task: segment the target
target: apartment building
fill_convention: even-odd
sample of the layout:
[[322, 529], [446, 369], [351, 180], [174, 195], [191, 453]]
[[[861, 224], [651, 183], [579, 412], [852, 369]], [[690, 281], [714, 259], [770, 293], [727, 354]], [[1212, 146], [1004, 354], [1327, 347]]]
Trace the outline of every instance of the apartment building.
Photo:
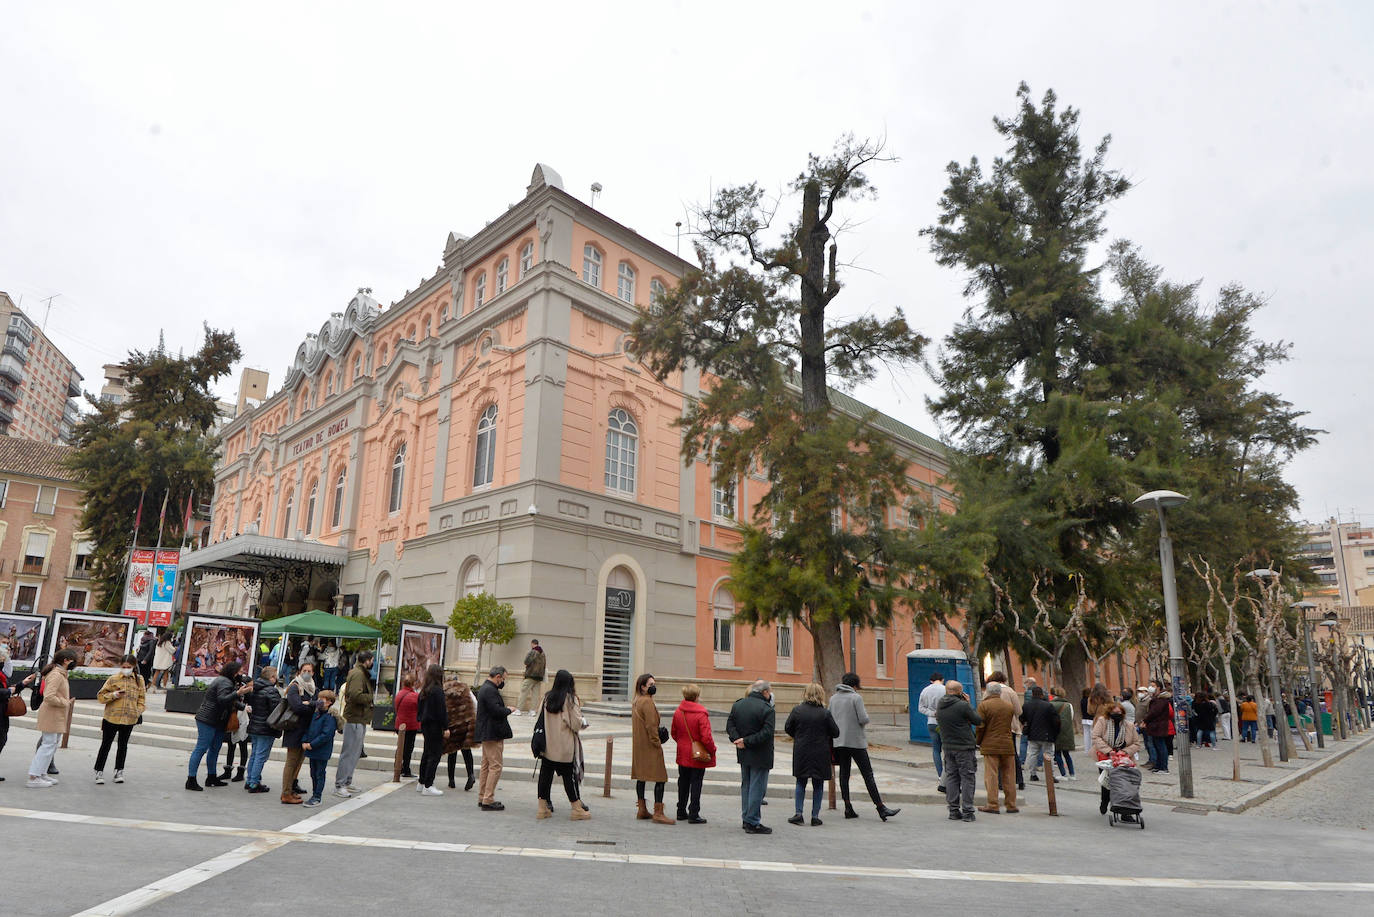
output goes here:
[[7, 293], [0, 291], [0, 327], [6, 329], [3, 350], [0, 354], [0, 433], [48, 443], [68, 443], [80, 415], [77, 399], [82, 395], [81, 377], [73, 363], [16, 304]]
[[72, 447], [12, 437], [0, 437], [0, 609], [28, 613], [46, 613], [56, 609], [91, 610], [90, 564], [93, 546], [78, 529], [85, 493], [61, 463]]

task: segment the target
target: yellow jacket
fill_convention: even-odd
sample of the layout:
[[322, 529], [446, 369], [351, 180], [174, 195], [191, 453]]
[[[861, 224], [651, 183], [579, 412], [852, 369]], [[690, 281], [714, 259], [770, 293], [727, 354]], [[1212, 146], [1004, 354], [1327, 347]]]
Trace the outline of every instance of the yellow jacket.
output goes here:
[[[105, 704], [103, 719], [115, 725], [133, 725], [146, 709], [146, 690], [142, 679], [136, 672], [129, 675], [117, 674], [109, 677], [98, 693], [97, 700]], [[122, 690], [123, 695], [116, 697], [116, 693]]]

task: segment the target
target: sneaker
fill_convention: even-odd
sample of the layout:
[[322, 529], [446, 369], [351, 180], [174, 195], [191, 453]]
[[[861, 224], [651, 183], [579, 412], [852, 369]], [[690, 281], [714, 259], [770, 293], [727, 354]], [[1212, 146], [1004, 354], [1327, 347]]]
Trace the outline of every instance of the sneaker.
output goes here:
[[352, 794], [346, 786], [340, 786], [335, 788], [334, 793], [335, 796], [341, 798], [352, 798]]
[[60, 783], [59, 779], [55, 776], [50, 773], [39, 778], [42, 779], [51, 785], [56, 785]]
[[317, 807], [322, 804], [322, 800], [320, 798], [313, 797], [303, 802], [303, 807]]
[[745, 832], [752, 835], [766, 835], [772, 833], [772, 829], [762, 824], [752, 825], [745, 823], [744, 828]]
[[29, 788], [48, 788], [54, 785], [53, 782], [46, 780], [41, 777], [30, 777], [25, 785]]
[[965, 822], [973, 822], [977, 819], [974, 813], [971, 812], [963, 815], [962, 820]]
[[103, 772], [97, 770], [94, 775], [94, 783], [97, 785], [104, 785], [106, 781], [105, 780]]
[[346, 786], [351, 793], [355, 795], [359, 795], [364, 791], [350, 781]]
[[115, 770], [113, 777], [113, 783], [117, 784], [121, 784], [125, 783], [122, 769], [117, 769], [119, 770]]
[[1029, 776], [1029, 782], [1040, 782], [1037, 774], [1033, 773]]
[[948, 819], [954, 821], [958, 821], [963, 819], [963, 815], [958, 812], [952, 812], [948, 814]]
[[937, 786], [937, 792], [942, 793], [946, 793], [946, 789], [945, 785], [941, 784]]
[[430, 796], [443, 796], [443, 791], [432, 786], [422, 788], [421, 795]]
[[805, 819], [801, 813], [797, 813], [786, 821], [790, 824], [801, 826], [805, 824]]

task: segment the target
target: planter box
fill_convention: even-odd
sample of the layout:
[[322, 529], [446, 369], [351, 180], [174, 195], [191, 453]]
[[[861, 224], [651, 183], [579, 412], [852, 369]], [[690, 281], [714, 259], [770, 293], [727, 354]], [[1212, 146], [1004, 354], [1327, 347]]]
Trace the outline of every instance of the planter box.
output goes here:
[[394, 708], [392, 705], [375, 704], [373, 708], [372, 725], [373, 730], [388, 731], [396, 731]]
[[70, 695], [73, 699], [88, 700], [94, 700], [107, 679], [103, 677], [98, 678], [70, 678], [68, 683]]
[[207, 693], [205, 689], [190, 687], [169, 688], [165, 696], [165, 711], [172, 712], [194, 714], [198, 712], [205, 699]]

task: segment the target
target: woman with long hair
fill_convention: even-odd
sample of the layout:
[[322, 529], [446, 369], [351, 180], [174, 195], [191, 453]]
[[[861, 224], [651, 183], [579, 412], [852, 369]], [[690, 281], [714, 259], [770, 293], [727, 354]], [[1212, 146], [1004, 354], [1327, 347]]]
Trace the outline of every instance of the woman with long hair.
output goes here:
[[152, 686], [156, 689], [166, 690], [168, 686], [167, 680], [175, 662], [175, 634], [168, 627], [158, 638], [153, 659], [153, 675]]
[[552, 816], [551, 791], [554, 774], [560, 775], [571, 807], [571, 820], [585, 820], [590, 818], [589, 810], [580, 800], [577, 765], [580, 748], [578, 734], [587, 724], [583, 717], [572, 674], [567, 669], [560, 669], [554, 676], [552, 686], [543, 699], [546, 744], [545, 751], [539, 763], [538, 782], [538, 820]]
[[840, 734], [839, 726], [825, 705], [825, 693], [821, 684], [811, 683], [803, 689], [803, 702], [792, 709], [785, 723], [785, 732], [794, 739], [793, 756], [793, 775], [796, 780], [795, 795], [795, 815], [787, 820], [796, 826], [805, 824], [803, 813], [807, 782], [811, 782], [812, 800], [810, 824], [815, 827], [823, 824], [818, 815], [821, 807], [823, 782], [831, 775], [831, 744]]
[[207, 688], [206, 697], [196, 714], [197, 740], [188, 763], [188, 774], [185, 786], [187, 790], [200, 791], [203, 787], [196, 781], [196, 773], [203, 758], [207, 762], [206, 787], [221, 787], [229, 785], [217, 775], [216, 767], [229, 718], [244, 706], [242, 699], [252, 688], [251, 682], [235, 685], [242, 664], [235, 660], [223, 665]]
[[113, 782], [122, 785], [129, 737], [146, 708], [146, 684], [139, 670], [136, 655], [126, 654], [121, 661], [120, 671], [107, 679], [97, 695], [97, 700], [105, 705], [102, 721], [102, 739], [95, 762], [95, 784], [105, 784], [104, 771], [110, 747], [117, 741]]
[[[636, 782], [637, 806], [637, 819], [652, 820], [655, 824], [673, 825], [675, 821], [665, 815], [663, 803], [667, 779], [662, 743], [667, 731], [661, 727], [659, 714], [653, 699], [656, 689], [655, 677], [646, 672], [637, 678], [632, 708], [632, 757], [631, 776]], [[646, 783], [654, 783], [654, 811], [652, 815], [648, 812], [645, 799]]]
[[424, 737], [424, 748], [421, 759], [418, 783], [420, 794], [430, 796], [440, 796], [444, 792], [432, 785], [449, 731], [449, 720], [443, 686], [444, 676], [443, 666], [431, 664], [426, 669], [423, 683], [419, 692], [418, 713], [421, 731]]
[[58, 780], [47, 773], [66, 723], [66, 714], [71, 702], [68, 681], [68, 672], [77, 664], [78, 654], [74, 648], [65, 648], [55, 653], [52, 660], [40, 673], [43, 699], [37, 714], [37, 728], [41, 735], [36, 752], [29, 769], [27, 788], [46, 788], [57, 784]]

